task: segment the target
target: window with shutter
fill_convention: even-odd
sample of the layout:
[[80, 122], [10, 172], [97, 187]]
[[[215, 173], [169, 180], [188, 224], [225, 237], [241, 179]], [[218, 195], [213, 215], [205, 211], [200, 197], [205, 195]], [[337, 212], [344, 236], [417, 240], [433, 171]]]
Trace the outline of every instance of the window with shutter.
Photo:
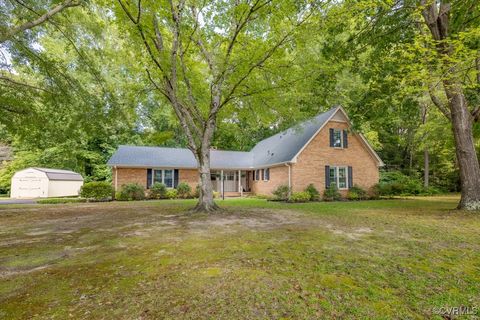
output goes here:
[[339, 189], [344, 190], [350, 188], [351, 180], [350, 167], [342, 166], [326, 166], [326, 187], [328, 188], [333, 184]]

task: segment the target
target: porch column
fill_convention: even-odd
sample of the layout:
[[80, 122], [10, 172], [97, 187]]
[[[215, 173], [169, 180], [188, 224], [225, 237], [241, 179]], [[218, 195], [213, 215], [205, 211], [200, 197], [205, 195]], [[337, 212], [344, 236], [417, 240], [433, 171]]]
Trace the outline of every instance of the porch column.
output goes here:
[[222, 169], [221, 171], [221, 181], [220, 186], [221, 190], [220, 191], [223, 199], [224, 197], [224, 173]]
[[241, 170], [238, 170], [238, 188], [241, 196], [243, 196], [243, 190], [241, 182]]

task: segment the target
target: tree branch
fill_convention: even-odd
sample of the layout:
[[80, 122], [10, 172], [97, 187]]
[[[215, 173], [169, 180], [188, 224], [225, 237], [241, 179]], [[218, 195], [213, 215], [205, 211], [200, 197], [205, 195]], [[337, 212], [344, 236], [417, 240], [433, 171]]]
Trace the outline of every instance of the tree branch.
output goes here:
[[27, 22], [23, 24], [13, 28], [2, 35], [0, 35], [0, 44], [8, 40], [17, 34], [26, 30], [31, 29], [35, 27], [44, 23], [56, 14], [61, 13], [64, 9], [81, 5], [81, 2], [74, 2], [74, 0], [66, 0], [65, 2], [61, 3], [50, 10], [36, 19], [32, 21]]
[[8, 82], [17, 86], [21, 86], [36, 90], [43, 91], [51, 94], [53, 93], [43, 88], [32, 85], [25, 83], [19, 82], [10, 78], [0, 75], [0, 80], [7, 82]]

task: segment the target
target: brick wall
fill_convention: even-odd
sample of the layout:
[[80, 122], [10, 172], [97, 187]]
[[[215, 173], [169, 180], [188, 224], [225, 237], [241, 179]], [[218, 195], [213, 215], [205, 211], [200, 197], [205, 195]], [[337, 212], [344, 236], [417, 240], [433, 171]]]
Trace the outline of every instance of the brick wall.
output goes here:
[[179, 183], [181, 182], [185, 182], [189, 184], [192, 189], [192, 191], [195, 190], [195, 189], [199, 182], [199, 174], [197, 169], [179, 169]]
[[353, 183], [367, 189], [379, 181], [379, 171], [377, 166], [377, 162], [363, 144], [360, 137], [349, 132], [348, 135], [348, 148], [342, 149], [336, 149], [329, 146], [329, 128], [347, 129], [349, 124], [342, 122], [330, 121], [308, 145], [297, 158], [297, 163], [292, 164], [292, 183], [293, 191], [302, 191], [308, 184], [313, 183], [322, 194], [325, 188], [325, 166], [352, 166], [353, 170]]
[[[147, 168], [117, 168], [116, 170], [118, 175], [117, 180], [117, 189], [120, 189], [122, 185], [132, 183], [137, 183], [146, 188], [147, 176]], [[115, 169], [112, 169], [112, 181], [114, 187], [115, 185]]]
[[[147, 168], [117, 168], [118, 176], [117, 184], [117, 188], [120, 189], [122, 185], [130, 183], [138, 183], [146, 188], [147, 174]], [[199, 177], [197, 169], [179, 169], [179, 182], [185, 182], [189, 184], [193, 190], [197, 187]], [[112, 182], [115, 187], [115, 169], [112, 169]]]
[[270, 168], [270, 181], [264, 181], [263, 180], [257, 181], [251, 181], [252, 192], [256, 194], [265, 195], [271, 195], [276, 188], [281, 185], [288, 185], [288, 167], [284, 165], [280, 166]]

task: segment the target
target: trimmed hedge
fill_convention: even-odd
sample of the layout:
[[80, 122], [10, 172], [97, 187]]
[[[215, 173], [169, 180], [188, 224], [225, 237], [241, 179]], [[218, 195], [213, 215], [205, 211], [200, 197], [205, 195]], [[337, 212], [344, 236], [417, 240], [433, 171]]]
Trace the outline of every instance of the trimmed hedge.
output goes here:
[[103, 181], [94, 181], [86, 183], [81, 187], [80, 194], [83, 198], [89, 199], [100, 200], [110, 199], [113, 192], [113, 188], [109, 182]]
[[311, 194], [305, 191], [301, 191], [303, 192], [293, 192], [289, 200], [291, 202], [306, 202], [310, 201], [311, 197]]
[[168, 189], [165, 196], [168, 199], [176, 199], [178, 196], [178, 191], [175, 189]]

